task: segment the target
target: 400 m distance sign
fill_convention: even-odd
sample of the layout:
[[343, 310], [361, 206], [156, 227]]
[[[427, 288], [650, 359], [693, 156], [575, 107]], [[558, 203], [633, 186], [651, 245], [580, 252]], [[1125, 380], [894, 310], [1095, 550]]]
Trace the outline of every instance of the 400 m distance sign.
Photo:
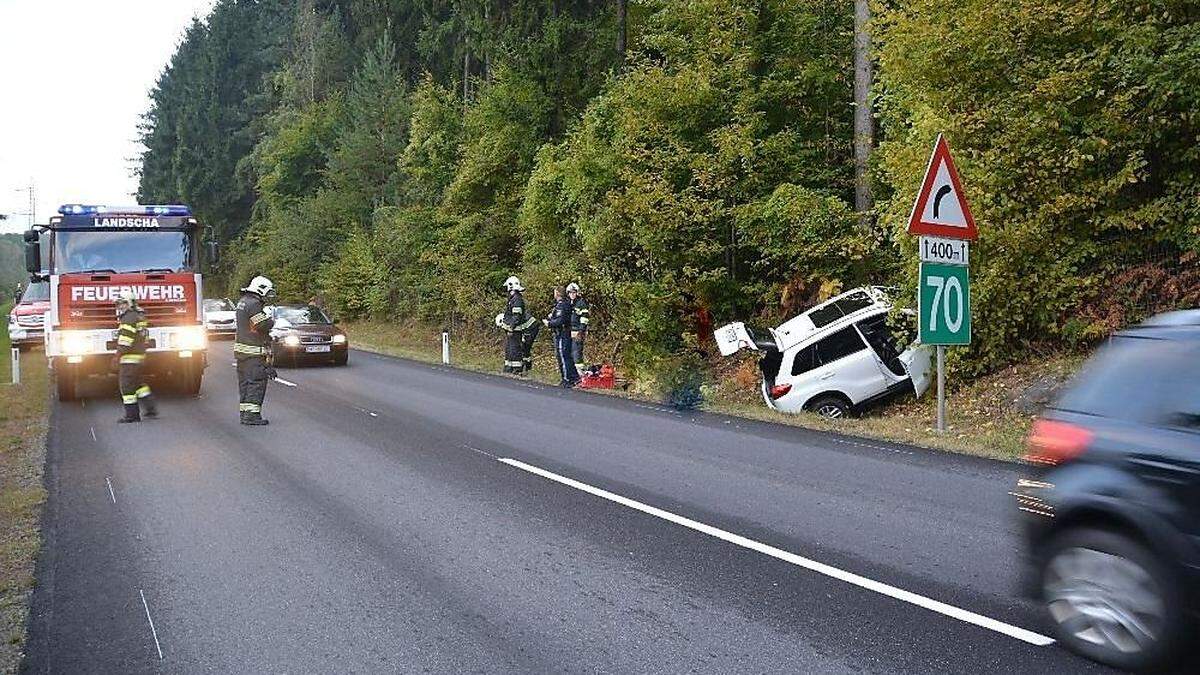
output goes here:
[[971, 340], [971, 317], [968, 268], [964, 266], [930, 263], [921, 263], [919, 273], [919, 331], [921, 343], [929, 345], [969, 345]]

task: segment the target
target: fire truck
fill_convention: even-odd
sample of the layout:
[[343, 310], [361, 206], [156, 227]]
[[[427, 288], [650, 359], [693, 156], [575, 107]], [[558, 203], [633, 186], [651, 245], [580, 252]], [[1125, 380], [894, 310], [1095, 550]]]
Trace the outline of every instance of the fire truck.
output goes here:
[[[54, 375], [59, 400], [75, 400], [85, 377], [112, 373], [117, 341], [114, 302], [122, 292], [132, 292], [150, 325], [145, 365], [147, 374], [157, 382], [169, 381], [177, 392], [193, 395], [199, 392], [207, 358], [207, 343], [202, 314], [202, 277], [200, 271], [201, 227], [187, 206], [177, 205], [116, 207], [76, 204], [63, 205], [47, 225], [39, 225], [24, 234], [26, 266], [34, 281], [48, 280], [50, 304], [44, 323], [44, 346]], [[42, 243], [49, 249], [43, 257]]]

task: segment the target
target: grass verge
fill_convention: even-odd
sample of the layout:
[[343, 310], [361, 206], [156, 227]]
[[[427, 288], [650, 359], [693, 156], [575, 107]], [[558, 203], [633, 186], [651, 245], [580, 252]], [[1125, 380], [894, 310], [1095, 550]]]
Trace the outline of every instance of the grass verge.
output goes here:
[[[42, 478], [45, 456], [48, 402], [47, 389], [47, 369], [41, 353], [24, 353], [21, 363], [22, 384], [0, 384], [0, 673], [15, 673], [20, 664], [24, 646], [30, 596], [33, 588], [35, 564], [41, 541], [39, 526], [40, 514], [46, 497]], [[0, 375], [0, 382], [11, 382], [8, 363], [9, 344], [6, 332], [0, 335], [0, 352], [4, 357]]]
[[[765, 406], [759, 393], [759, 374], [752, 356], [714, 362], [715, 383], [705, 387], [703, 410], [797, 427], [837, 432], [870, 439], [887, 440], [960, 453], [1011, 461], [1020, 457], [1034, 414], [1019, 403], [1035, 385], [1067, 380], [1082, 365], [1081, 355], [1054, 355], [1014, 366], [968, 383], [948, 382], [946, 433], [935, 431], [936, 392], [931, 389], [919, 401], [910, 396], [876, 407], [860, 417], [834, 421], [807, 414], [793, 415], [774, 412]], [[433, 363], [441, 363], [440, 331], [423, 325], [360, 322], [344, 324], [356, 348]], [[499, 372], [502, 359], [501, 334], [491, 338], [479, 336], [452, 336], [451, 362], [454, 367], [479, 372]], [[545, 338], [540, 337], [535, 352], [534, 380], [554, 385], [559, 378]], [[646, 400], [628, 391], [593, 391], [599, 393]]]

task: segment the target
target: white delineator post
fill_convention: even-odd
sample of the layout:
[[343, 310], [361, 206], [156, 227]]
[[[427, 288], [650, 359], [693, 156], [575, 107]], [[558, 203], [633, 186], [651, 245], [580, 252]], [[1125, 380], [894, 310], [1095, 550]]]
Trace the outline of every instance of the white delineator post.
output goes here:
[[15, 347], [11, 349], [11, 361], [12, 365], [11, 369], [12, 375], [12, 384], [20, 384], [20, 349]]
[[449, 335], [448, 331], [442, 331], [442, 362], [445, 366], [450, 364], [450, 350]]

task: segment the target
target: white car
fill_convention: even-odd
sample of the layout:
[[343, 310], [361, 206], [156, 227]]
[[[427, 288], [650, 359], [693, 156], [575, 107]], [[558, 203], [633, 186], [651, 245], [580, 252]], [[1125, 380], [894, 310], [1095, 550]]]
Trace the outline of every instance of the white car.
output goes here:
[[232, 336], [236, 334], [236, 306], [229, 299], [222, 298], [218, 299], [203, 299], [203, 319], [205, 328], [208, 334], [213, 337], [223, 335]]
[[811, 411], [826, 417], [838, 418], [897, 392], [912, 391], [919, 397], [929, 388], [931, 348], [914, 342], [901, 352], [887, 323], [887, 317], [893, 306], [883, 288], [861, 287], [839, 295], [768, 331], [769, 337], [757, 338], [739, 321], [716, 329], [715, 337], [723, 355], [730, 355], [743, 348], [761, 351], [760, 368], [763, 374], [762, 393], [768, 407], [784, 412]]

